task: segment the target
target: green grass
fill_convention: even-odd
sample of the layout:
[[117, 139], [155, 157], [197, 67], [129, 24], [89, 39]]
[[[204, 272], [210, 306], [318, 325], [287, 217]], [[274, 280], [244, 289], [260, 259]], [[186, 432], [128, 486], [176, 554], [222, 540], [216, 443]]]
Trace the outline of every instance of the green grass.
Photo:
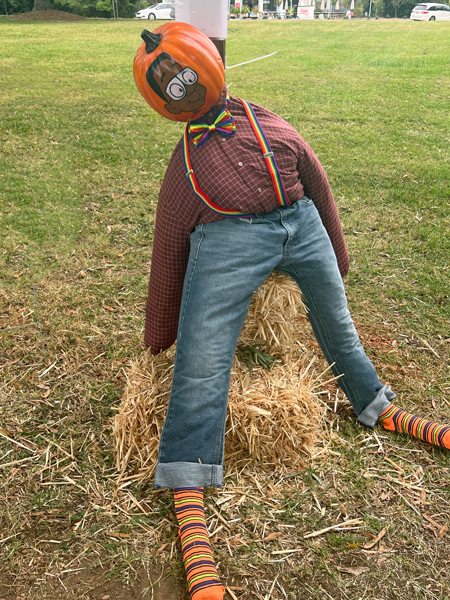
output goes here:
[[[110, 420], [119, 402], [129, 361], [142, 350], [142, 329], [158, 191], [173, 148], [184, 127], [154, 115], [136, 91], [131, 66], [146, 21], [93, 21], [62, 23], [19, 22], [0, 17], [0, 327], [20, 325], [36, 320], [31, 283], [36, 284], [46, 352], [44, 360], [36, 326], [2, 333], [0, 371], [0, 431], [22, 444], [33, 444], [33, 460], [0, 469], [0, 531], [17, 536], [1, 544], [0, 596], [20, 583], [38, 599], [64, 592], [56, 577], [81, 551], [91, 574], [112, 578], [110, 583], [76, 579], [74, 574], [60, 576], [74, 598], [95, 589], [96, 596], [127, 597], [116, 581], [141, 581], [140, 593], [164, 572], [181, 573], [170, 494], [153, 494], [147, 485], [130, 490], [149, 510], [142, 516], [114, 494]], [[337, 22], [230, 22], [227, 55], [229, 66], [277, 50], [277, 55], [227, 72], [231, 93], [268, 107], [287, 119], [316, 151], [329, 177], [342, 218], [352, 265], [346, 283], [351, 309], [363, 341], [383, 380], [393, 385], [404, 405], [436, 419], [450, 420], [449, 389], [450, 123], [449, 24], [354, 20]], [[397, 436], [382, 439], [387, 456], [404, 470], [405, 480], [418, 485], [422, 468], [427, 504], [421, 504], [414, 492], [389, 481], [399, 475], [365, 439], [370, 433], [356, 426], [346, 403], [338, 403], [337, 413], [329, 412], [330, 454], [315, 462], [303, 473], [284, 482], [273, 506], [248, 500], [223, 515], [243, 520], [230, 528], [232, 556], [220, 535], [215, 545], [228, 585], [261, 582], [251, 590], [264, 598], [277, 573], [289, 598], [371, 599], [448, 598], [447, 534], [433, 533], [411, 504], [443, 526], [449, 523], [449, 455]], [[270, 563], [272, 550], [286, 548], [282, 542], [260, 545], [264, 522], [271, 532], [281, 528], [288, 548], [305, 544], [305, 553], [286, 563]], [[344, 510], [362, 520], [362, 529], [303, 540], [303, 534], [335, 524]], [[385, 546], [396, 551], [378, 566], [378, 556], [361, 553], [362, 546], [386, 526]], [[0, 464], [31, 458], [30, 452], [0, 437]], [[365, 564], [372, 570], [353, 579], [336, 568]], [[252, 550], [236, 542], [240, 535]], [[225, 485], [238, 485], [230, 474]], [[303, 341], [312, 343], [305, 329]]]
[[[414, 323], [418, 316], [442, 331], [448, 318], [448, 258], [450, 251], [448, 220], [450, 198], [449, 139], [449, 77], [450, 53], [447, 49], [448, 25], [442, 24], [391, 22], [282, 23], [284, 22], [229, 23], [228, 60], [229, 65], [277, 50], [275, 57], [228, 72], [227, 79], [232, 83], [231, 92], [267, 106], [285, 117], [309, 142], [324, 164], [343, 215], [354, 267], [349, 280], [357, 289], [371, 279], [374, 294]], [[71, 23], [17, 23], [1, 21], [2, 176], [0, 182], [3, 227], [7, 230], [5, 268], [16, 263], [11, 257], [13, 248], [25, 243], [29, 248], [22, 255], [22, 265], [39, 271], [74, 249], [82, 224], [82, 205], [87, 201], [110, 202], [115, 194], [128, 194], [133, 206], [132, 218], [147, 216], [181, 127], [162, 120], [148, 109], [135, 90], [131, 68], [142, 25], [139, 21]]]

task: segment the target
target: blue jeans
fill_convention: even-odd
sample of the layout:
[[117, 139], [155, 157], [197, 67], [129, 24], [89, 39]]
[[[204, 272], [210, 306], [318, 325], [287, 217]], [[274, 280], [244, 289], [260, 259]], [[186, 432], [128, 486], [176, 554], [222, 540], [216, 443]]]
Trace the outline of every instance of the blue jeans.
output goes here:
[[372, 427], [395, 394], [380, 382], [373, 366], [364, 351], [349, 313], [344, 289], [333, 248], [314, 203], [305, 197], [289, 206], [278, 208], [271, 212], [244, 219], [229, 219], [197, 226], [191, 235], [190, 255], [184, 284], [177, 339], [176, 355], [171, 395], [166, 418], [160, 441], [158, 462], [154, 482], [155, 489], [179, 487], [222, 486], [224, 441], [230, 373], [236, 345], [254, 292], [275, 269], [293, 277], [301, 289], [308, 310], [307, 314], [321, 348], [335, 375], [344, 375], [337, 381], [351, 402], [360, 422]]

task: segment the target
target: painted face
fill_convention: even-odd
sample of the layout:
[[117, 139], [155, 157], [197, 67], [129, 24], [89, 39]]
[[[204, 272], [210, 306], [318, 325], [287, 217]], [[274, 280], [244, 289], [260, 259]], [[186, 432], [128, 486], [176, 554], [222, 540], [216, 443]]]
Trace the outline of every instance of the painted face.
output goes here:
[[196, 72], [188, 67], [183, 69], [177, 62], [170, 58], [164, 58], [156, 67], [153, 71], [153, 77], [167, 101], [164, 109], [173, 114], [178, 114], [182, 112], [190, 112], [197, 113], [204, 104], [206, 93], [206, 88], [198, 82], [198, 76]]

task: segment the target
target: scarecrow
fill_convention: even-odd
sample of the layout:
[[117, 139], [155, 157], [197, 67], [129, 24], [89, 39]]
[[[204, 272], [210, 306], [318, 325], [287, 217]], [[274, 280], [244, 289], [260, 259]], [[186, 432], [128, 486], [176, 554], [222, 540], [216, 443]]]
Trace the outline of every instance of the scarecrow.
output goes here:
[[145, 344], [154, 355], [177, 343], [171, 395], [161, 439], [153, 487], [173, 489], [189, 592], [192, 600], [222, 600], [224, 593], [213, 558], [204, 516], [203, 491], [206, 486], [222, 487], [225, 424], [231, 366], [236, 345], [253, 293], [275, 269], [293, 278], [301, 290], [315, 336], [340, 385], [350, 401], [360, 423], [373, 428], [378, 421], [388, 430], [405, 432], [442, 447], [450, 448], [450, 429], [415, 417], [391, 404], [396, 394], [380, 381], [361, 344], [348, 309], [342, 278], [348, 272], [349, 262], [338, 213], [325, 172], [311, 148], [287, 122], [269, 110], [228, 94], [224, 81], [224, 63], [214, 43], [198, 29], [186, 23], [172, 22], [142, 33], [143, 42], [134, 60], [134, 79], [141, 94], [159, 114], [171, 120], [187, 122], [186, 128], [172, 155], [159, 195], [145, 325]]

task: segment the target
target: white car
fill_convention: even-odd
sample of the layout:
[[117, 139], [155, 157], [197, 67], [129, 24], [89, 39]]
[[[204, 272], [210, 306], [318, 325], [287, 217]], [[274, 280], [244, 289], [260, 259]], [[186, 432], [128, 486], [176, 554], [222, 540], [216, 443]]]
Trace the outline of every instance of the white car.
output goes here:
[[136, 18], [141, 19], [154, 19], [171, 20], [170, 14], [173, 4], [171, 3], [163, 3], [159, 4], [153, 5], [141, 10], [136, 13]]
[[445, 20], [450, 21], [450, 7], [446, 5], [442, 4], [432, 3], [425, 3], [419, 4], [412, 10], [410, 17], [411, 20], [424, 21], [424, 20], [429, 21]]

